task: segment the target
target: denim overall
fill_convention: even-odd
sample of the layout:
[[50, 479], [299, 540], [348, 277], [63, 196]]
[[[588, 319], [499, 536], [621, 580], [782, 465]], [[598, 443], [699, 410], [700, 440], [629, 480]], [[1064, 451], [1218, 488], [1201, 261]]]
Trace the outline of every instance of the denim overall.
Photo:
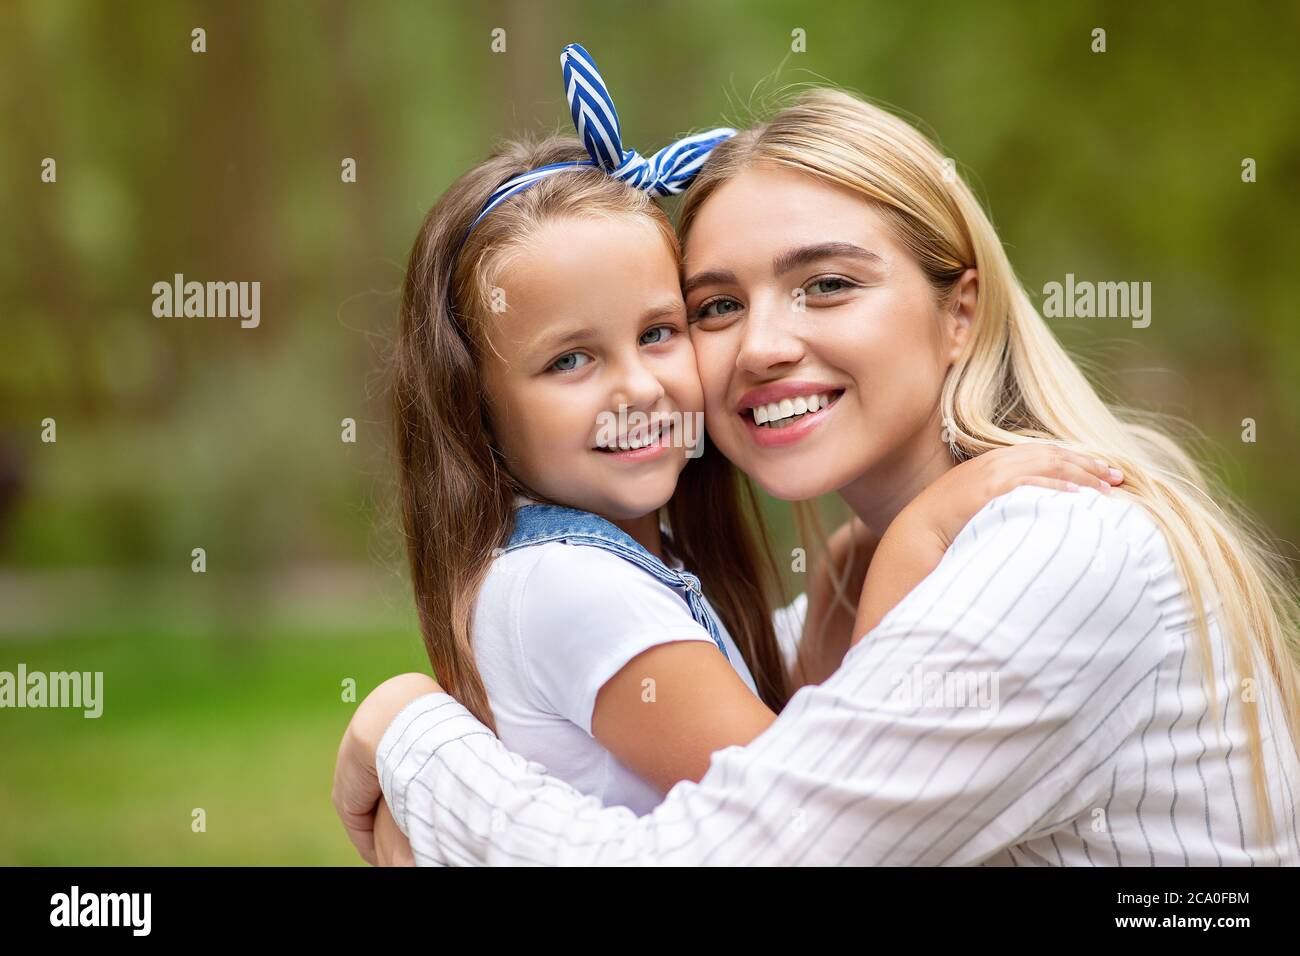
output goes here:
[[719, 624], [704, 600], [699, 579], [689, 572], [671, 569], [626, 533], [605, 519], [588, 512], [547, 504], [530, 504], [516, 508], [513, 531], [504, 552], [553, 541], [600, 548], [613, 553], [636, 566], [684, 597], [694, 620], [705, 628], [725, 657], [729, 660]]

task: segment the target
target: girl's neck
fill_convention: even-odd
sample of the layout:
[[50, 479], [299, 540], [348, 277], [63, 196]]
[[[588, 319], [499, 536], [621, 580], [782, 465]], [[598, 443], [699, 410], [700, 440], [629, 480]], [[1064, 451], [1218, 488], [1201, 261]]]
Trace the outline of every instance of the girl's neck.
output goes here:
[[665, 560], [658, 511], [640, 517], [631, 519], [606, 519], [625, 532], [645, 548], [661, 560]]
[[[896, 516], [925, 488], [955, 465], [948, 444], [935, 439], [916, 443], [904, 452], [880, 463], [839, 490], [840, 496], [863, 523], [878, 537], [883, 535]], [[926, 429], [926, 434], [939, 435], [937, 426], [934, 430]]]

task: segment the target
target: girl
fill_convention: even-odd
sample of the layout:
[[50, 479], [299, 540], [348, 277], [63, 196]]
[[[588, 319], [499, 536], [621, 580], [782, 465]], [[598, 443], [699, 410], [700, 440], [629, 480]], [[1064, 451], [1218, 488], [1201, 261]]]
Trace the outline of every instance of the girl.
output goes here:
[[[1300, 860], [1296, 818], [1300, 689], [1290, 584], [1255, 536], [1212, 497], [1196, 466], [1167, 437], [1107, 409], [1055, 340], [1018, 283], [992, 225], [964, 183], [946, 181], [942, 154], [908, 124], [843, 92], [819, 89], [720, 147], [684, 205], [685, 289], [712, 440], [738, 466], [776, 496], [798, 501], [837, 489], [866, 526], [886, 532], [866, 582], [856, 643], [830, 680], [800, 692], [758, 741], [718, 753], [700, 784], [683, 783], [646, 818], [594, 807], [510, 756], [437, 693], [413, 702], [377, 749], [385, 786], [422, 859], [567, 861], [1246, 865]], [[913, 546], [894, 552], [912, 503], [994, 449], [1051, 442], [1086, 446], [1123, 468], [1127, 493], [1103, 498], [1021, 488], [994, 501], [956, 538], [939, 538], [928, 560]], [[890, 684], [915, 668], [993, 674], [1000, 680], [1000, 706], [989, 711], [924, 706]], [[343, 749], [373, 760], [378, 733], [428, 680], [361, 706]], [[811, 386], [833, 400], [781, 434], [757, 419], [774, 395]], [[356, 814], [374, 801], [343, 760], [336, 803]], [[807, 315], [790, 315], [789, 288], [809, 288]], [[511, 822], [488, 831], [483, 817], [497, 809]], [[525, 798], [546, 788], [544, 805]]]
[[[650, 194], [679, 188], [727, 130], [690, 137], [645, 160], [621, 149], [616, 118], [592, 135], [591, 103], [613, 110], [598, 74], [579, 48], [568, 48], [562, 61], [578, 127], [588, 132], [589, 148], [572, 139], [511, 143], [456, 182], [427, 215], [409, 259], [397, 340], [394, 406], [404, 525], [421, 628], [434, 672], [458, 700], [516, 750], [542, 763], [582, 792], [646, 813], [676, 781], [702, 777], [713, 751], [750, 741], [769, 725], [798, 683], [775, 638], [771, 611], [776, 575], [764, 537], [742, 518], [742, 496], [752, 494], [717, 452], [688, 447], [703, 403], [681, 292], [676, 234]], [[820, 659], [846, 650], [853, 615], [830, 615], [834, 589], [825, 562], [810, 595]], [[1007, 476], [1101, 482], [1102, 470], [1089, 458], [1054, 466], [1045, 456], [1011, 459]], [[954, 532], [991, 495], [937, 499], [926, 517]], [[799, 621], [793, 620], [785, 645], [796, 643]], [[640, 162], [639, 189], [625, 182]], [[640, 416], [641, 425], [607, 427]], [[619, 158], [612, 175], [606, 153]]]

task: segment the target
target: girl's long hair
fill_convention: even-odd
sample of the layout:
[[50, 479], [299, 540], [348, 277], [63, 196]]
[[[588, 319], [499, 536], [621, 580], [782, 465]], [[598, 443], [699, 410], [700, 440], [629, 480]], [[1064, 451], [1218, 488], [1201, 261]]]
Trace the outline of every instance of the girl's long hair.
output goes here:
[[[546, 222], [573, 217], [640, 217], [656, 225], [674, 257], [679, 252], [672, 224], [649, 196], [593, 169], [575, 169], [554, 175], [498, 206], [470, 232], [470, 226], [492, 192], [505, 181], [535, 167], [587, 158], [585, 148], [573, 137], [551, 137], [539, 142], [511, 141], [452, 185], [426, 216], [412, 248], [405, 276], [393, 357], [392, 408], [403, 530], [421, 631], [437, 680], [481, 721], [495, 729], [492, 711], [473, 653], [472, 624], [477, 595], [496, 551], [506, 545], [512, 525], [514, 496], [530, 492], [511, 475], [494, 441], [480, 369], [487, 344], [484, 323], [500, 300], [494, 293], [511, 255]], [[766, 704], [779, 710], [788, 696], [769, 614], [776, 580], [758, 557], [763, 532], [744, 517], [739, 489], [729, 469], [717, 467], [717, 454], [708, 452], [688, 464], [669, 510], [673, 546], [689, 562], [751, 669]]]
[[[776, 164], [847, 188], [873, 202], [923, 269], [940, 302], [947, 302], [965, 269], [978, 270], [978, 306], [968, 347], [947, 378], [939, 401], [954, 458], [960, 461], [999, 447], [1039, 441], [1063, 442], [1107, 460], [1125, 473], [1123, 489], [1134, 496], [1164, 531], [1187, 594], [1204, 660], [1211, 701], [1216, 699], [1206, 602], [1211, 600], [1238, 676], [1254, 675], [1263, 662], [1279, 690], [1292, 747], [1300, 741], [1300, 676], [1294, 584], [1286, 564], [1268, 546], [1260, 529], [1220, 488], [1211, 485], [1191, 457], [1153, 424], [1154, 418], [1107, 406], [1051, 333], [1016, 276], [992, 224], [966, 183], [952, 176], [939, 149], [907, 122], [846, 92], [825, 87], [804, 92], [787, 106], [718, 147], [684, 199], [679, 232], [685, 242], [695, 215], [717, 187], [753, 163]], [[1270, 839], [1273, 831], [1257, 707], [1244, 707], [1261, 834]]]

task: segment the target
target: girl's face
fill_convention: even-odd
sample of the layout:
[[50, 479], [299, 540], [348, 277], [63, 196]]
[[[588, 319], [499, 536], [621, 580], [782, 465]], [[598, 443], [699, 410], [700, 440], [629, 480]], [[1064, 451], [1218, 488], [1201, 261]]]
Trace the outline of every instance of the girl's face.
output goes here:
[[687, 439], [700, 433], [692, 421], [682, 428], [682, 419], [702, 413], [703, 398], [687, 329], [677, 262], [659, 230], [647, 220], [624, 218], [556, 221], [545, 226], [502, 269], [503, 311], [489, 317], [484, 377], [494, 435], [512, 473], [536, 493], [556, 503], [596, 513], [616, 521], [644, 517], [669, 501], [688, 456]]
[[770, 494], [785, 500], [800, 500], [839, 490], [852, 501], [854, 490], [881, 496], [907, 495], [921, 489], [907, 487], [949, 462], [941, 435], [939, 397], [946, 371], [959, 355], [974, 306], [974, 272], [962, 278], [955, 310], [942, 309], [922, 270], [870, 202], [853, 192], [801, 172], [755, 164], [720, 186], [702, 205], [690, 231], [685, 252], [684, 293], [704, 392], [708, 433], [720, 450]]

